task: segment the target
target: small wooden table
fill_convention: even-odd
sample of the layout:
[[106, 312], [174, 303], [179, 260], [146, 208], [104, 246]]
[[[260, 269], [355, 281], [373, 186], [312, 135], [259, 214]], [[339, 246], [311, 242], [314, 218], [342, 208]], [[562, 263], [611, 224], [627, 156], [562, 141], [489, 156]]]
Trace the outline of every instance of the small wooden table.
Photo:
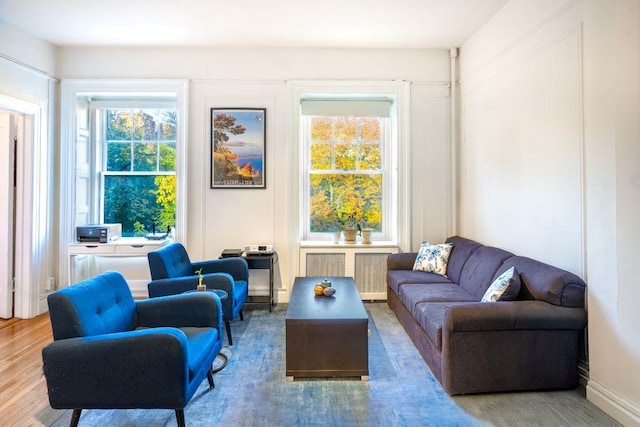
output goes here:
[[353, 279], [349, 277], [328, 277], [336, 291], [334, 297], [315, 296], [313, 287], [327, 277], [296, 277], [285, 318], [286, 336], [286, 371], [287, 381], [293, 381], [294, 377], [358, 377], [362, 380], [368, 380], [368, 316]]

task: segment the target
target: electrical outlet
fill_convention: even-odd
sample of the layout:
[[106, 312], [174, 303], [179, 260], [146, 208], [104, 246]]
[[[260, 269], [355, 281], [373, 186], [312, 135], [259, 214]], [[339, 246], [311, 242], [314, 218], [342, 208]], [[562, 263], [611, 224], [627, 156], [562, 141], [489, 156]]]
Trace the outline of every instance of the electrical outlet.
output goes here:
[[47, 291], [55, 290], [56, 286], [56, 281], [55, 277], [49, 277], [47, 282], [46, 289]]

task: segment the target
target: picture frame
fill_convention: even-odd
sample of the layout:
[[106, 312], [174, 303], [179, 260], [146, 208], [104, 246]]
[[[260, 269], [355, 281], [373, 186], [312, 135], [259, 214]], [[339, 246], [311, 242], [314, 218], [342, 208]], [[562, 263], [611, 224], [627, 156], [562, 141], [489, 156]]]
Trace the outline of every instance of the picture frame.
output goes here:
[[266, 108], [211, 108], [210, 120], [211, 140], [211, 152], [210, 189], [249, 189], [266, 189]]

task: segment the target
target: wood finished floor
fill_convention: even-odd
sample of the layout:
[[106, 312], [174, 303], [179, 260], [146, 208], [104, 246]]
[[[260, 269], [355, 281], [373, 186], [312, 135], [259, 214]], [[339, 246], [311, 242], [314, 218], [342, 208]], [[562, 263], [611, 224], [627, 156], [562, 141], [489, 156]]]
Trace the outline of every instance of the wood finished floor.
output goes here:
[[53, 410], [49, 405], [45, 380], [42, 371], [41, 349], [53, 340], [48, 312], [33, 319], [12, 319], [0, 321], [0, 423], [4, 426], [32, 426], [51, 425], [65, 412]]

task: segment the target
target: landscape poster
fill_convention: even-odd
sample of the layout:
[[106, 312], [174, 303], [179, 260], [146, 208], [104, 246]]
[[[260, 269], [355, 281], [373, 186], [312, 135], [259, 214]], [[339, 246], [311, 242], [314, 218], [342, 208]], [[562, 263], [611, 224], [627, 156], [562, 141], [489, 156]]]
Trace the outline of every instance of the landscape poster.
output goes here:
[[265, 143], [266, 131], [265, 127], [266, 115], [266, 108], [211, 108], [211, 188], [266, 188], [265, 177]]

